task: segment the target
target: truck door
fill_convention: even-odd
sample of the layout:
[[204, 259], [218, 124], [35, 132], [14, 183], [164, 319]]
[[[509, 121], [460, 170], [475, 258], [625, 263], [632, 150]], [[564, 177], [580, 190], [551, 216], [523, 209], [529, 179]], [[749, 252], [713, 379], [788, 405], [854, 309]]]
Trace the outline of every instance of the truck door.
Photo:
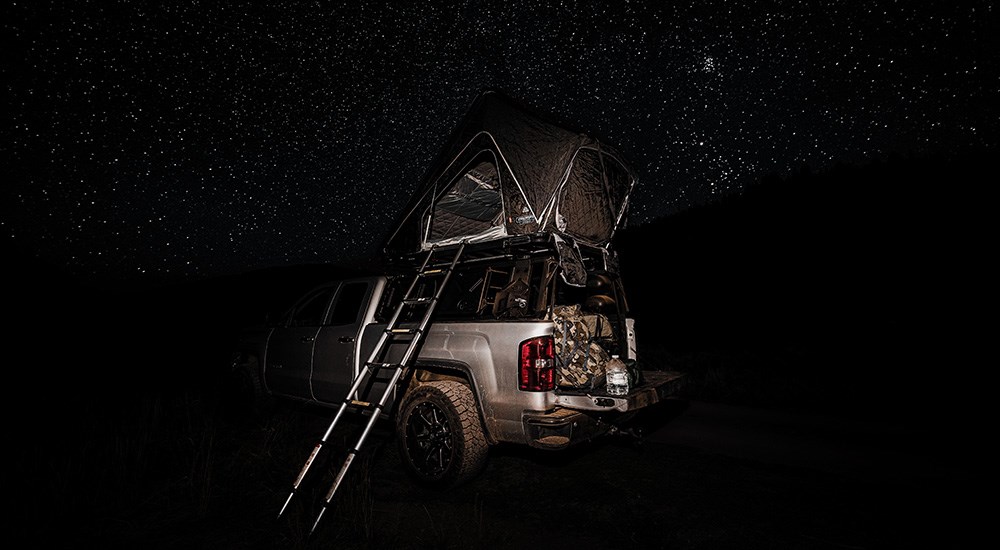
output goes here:
[[285, 317], [269, 338], [265, 363], [265, 382], [272, 392], [308, 399], [313, 398], [310, 388], [310, 375], [315, 342], [326, 318], [330, 303], [340, 285], [335, 284], [312, 291], [302, 298]]
[[315, 400], [340, 403], [345, 397], [357, 373], [357, 365], [368, 357], [358, 359], [357, 342], [361, 325], [364, 319], [363, 310], [369, 303], [372, 290], [370, 282], [356, 281], [342, 284], [331, 309], [327, 323], [317, 332], [313, 358], [312, 379], [312, 389]]

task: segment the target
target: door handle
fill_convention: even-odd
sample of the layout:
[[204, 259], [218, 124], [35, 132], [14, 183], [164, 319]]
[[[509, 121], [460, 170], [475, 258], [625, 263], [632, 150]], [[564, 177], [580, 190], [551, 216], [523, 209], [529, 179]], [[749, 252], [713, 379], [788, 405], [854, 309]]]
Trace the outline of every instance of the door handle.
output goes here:
[[300, 342], [305, 343], [311, 342], [315, 341], [313, 336], [303, 336], [301, 337], [300, 338]]
[[355, 338], [350, 336], [342, 336], [338, 339], [340, 343], [353, 343], [355, 340]]

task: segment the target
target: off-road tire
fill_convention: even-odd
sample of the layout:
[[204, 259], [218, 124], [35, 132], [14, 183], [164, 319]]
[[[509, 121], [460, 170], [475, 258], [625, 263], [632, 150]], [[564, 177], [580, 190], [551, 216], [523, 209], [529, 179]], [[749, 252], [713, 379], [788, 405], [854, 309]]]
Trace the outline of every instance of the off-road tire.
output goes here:
[[489, 448], [480, 419], [475, 399], [469, 387], [461, 382], [449, 380], [429, 381], [409, 391], [401, 404], [396, 422], [396, 432], [400, 458], [405, 468], [414, 479], [423, 485], [440, 488], [454, 487], [475, 477], [485, 466]]
[[229, 387], [229, 396], [232, 408], [231, 413], [238, 417], [240, 421], [253, 424], [263, 421], [273, 411], [273, 398], [266, 392], [256, 360], [241, 364], [235, 363], [230, 376]]

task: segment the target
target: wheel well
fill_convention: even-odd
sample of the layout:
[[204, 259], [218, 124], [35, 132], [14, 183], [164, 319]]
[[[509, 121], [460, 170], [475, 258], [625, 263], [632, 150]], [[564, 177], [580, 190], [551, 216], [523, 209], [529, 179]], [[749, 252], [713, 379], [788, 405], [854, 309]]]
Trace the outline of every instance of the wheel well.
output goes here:
[[263, 373], [261, 369], [261, 364], [258, 353], [254, 350], [243, 349], [233, 352], [232, 364], [230, 365], [231, 373], [235, 373], [241, 369], [246, 369], [254, 373], [260, 380], [260, 382], [265, 391], [267, 391], [266, 385], [263, 380]]
[[233, 353], [231, 368], [234, 371], [241, 368], [246, 368], [254, 370], [258, 370], [260, 365], [257, 353], [253, 351], [243, 350], [238, 350]]
[[418, 386], [426, 382], [432, 381], [449, 380], [461, 382], [471, 388], [472, 384], [467, 373], [456, 367], [452, 367], [433, 365], [422, 365], [416, 368], [410, 385], [411, 387]]

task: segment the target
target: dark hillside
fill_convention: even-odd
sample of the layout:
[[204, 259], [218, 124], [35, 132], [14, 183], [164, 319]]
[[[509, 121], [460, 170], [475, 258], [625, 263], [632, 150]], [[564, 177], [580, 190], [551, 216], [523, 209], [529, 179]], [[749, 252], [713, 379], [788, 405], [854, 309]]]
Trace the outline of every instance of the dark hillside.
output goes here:
[[[968, 392], [967, 359], [983, 331], [970, 313], [983, 303], [988, 257], [984, 193], [994, 157], [980, 153], [945, 159], [910, 160], [899, 156], [862, 166], [840, 166], [823, 175], [802, 171], [789, 178], [768, 177], [742, 194], [621, 232], [617, 241], [632, 307], [641, 326], [640, 347], [678, 368], [710, 369], [730, 383], [734, 374], [746, 382], [755, 378], [754, 369], [764, 369], [764, 381], [784, 378], [779, 385], [715, 388], [714, 396], [764, 403], [826, 406], [864, 397], [864, 403], [912, 404], [957, 391]], [[775, 387], [788, 390], [772, 396]], [[790, 383], [785, 374], [804, 385]]]

